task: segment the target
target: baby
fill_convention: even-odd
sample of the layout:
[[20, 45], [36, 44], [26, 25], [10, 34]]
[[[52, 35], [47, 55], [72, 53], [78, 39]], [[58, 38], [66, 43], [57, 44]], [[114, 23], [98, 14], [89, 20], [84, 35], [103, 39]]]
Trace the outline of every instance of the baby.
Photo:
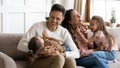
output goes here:
[[[57, 55], [59, 54], [56, 52], [60, 52], [58, 53], [63, 55], [64, 53], [65, 55], [65, 48], [64, 47], [60, 45], [59, 41], [53, 38], [46, 37], [42, 38], [38, 37], [39, 36], [35, 36], [31, 38], [28, 44], [28, 47], [30, 51], [27, 53], [27, 57], [29, 62], [34, 62], [37, 58], [42, 57], [47, 57]], [[51, 53], [47, 53], [47, 55], [44, 50], [45, 49], [49, 49], [50, 47], [54, 47], [54, 49]]]

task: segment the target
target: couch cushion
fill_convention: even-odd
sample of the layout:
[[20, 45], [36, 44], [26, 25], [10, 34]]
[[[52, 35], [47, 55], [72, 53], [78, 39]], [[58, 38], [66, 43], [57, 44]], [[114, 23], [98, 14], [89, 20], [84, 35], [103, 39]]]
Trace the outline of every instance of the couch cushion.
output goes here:
[[109, 64], [109, 67], [112, 68], [120, 68], [120, 62], [118, 61], [117, 61], [114, 63]]
[[22, 36], [22, 34], [0, 34], [0, 51], [1, 51], [11, 57], [15, 59], [21, 58], [20, 59], [24, 57], [24, 54], [18, 50], [17, 51], [17, 47], [18, 43]]
[[0, 68], [16, 68], [16, 64], [15, 64], [14, 60], [7, 55], [1, 52], [0, 53]]
[[84, 68], [86, 67], [78, 66], [76, 67], [79, 68]]
[[119, 48], [120, 51], [120, 28], [118, 27], [115, 28], [107, 28], [110, 33], [114, 38], [115, 39], [117, 44]]
[[120, 51], [118, 51], [117, 54], [117, 58], [116, 58], [120, 63]]
[[24, 60], [16, 60], [15, 63], [16, 61], [17, 68], [28, 68], [28, 63]]

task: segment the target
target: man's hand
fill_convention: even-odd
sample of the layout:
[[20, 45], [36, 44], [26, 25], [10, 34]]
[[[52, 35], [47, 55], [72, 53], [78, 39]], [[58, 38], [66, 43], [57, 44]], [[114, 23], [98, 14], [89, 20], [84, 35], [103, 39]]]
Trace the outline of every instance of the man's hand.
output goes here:
[[45, 31], [42, 32], [43, 38], [44, 39], [47, 37], [49, 37], [48, 33]]
[[56, 47], [54, 46], [47, 46], [40, 48], [40, 49], [38, 53], [39, 56], [44, 55], [42, 56], [48, 57], [46, 56], [51, 56], [55, 53], [56, 49]]

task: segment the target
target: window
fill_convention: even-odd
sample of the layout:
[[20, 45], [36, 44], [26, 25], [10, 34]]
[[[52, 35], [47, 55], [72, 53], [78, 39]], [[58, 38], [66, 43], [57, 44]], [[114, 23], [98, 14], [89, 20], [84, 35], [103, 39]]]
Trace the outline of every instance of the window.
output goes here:
[[103, 17], [104, 20], [110, 22], [110, 20], [112, 16], [110, 15], [112, 15], [112, 11], [115, 11], [116, 22], [119, 23], [120, 23], [120, 16], [119, 11], [120, 13], [120, 6], [119, 8], [120, 4], [120, 0], [91, 0], [91, 17], [94, 15], [98, 15], [102, 17]]

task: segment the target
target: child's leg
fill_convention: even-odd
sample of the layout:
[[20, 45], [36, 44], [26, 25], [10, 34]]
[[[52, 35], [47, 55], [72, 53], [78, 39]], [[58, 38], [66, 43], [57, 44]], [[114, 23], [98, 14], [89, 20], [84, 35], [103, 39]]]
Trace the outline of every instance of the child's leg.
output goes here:
[[108, 51], [98, 51], [94, 52], [90, 55], [95, 56], [96, 56], [104, 60], [107, 60], [104, 62], [108, 63], [109, 60], [114, 60], [116, 57], [116, 52], [114, 50], [110, 52]]

